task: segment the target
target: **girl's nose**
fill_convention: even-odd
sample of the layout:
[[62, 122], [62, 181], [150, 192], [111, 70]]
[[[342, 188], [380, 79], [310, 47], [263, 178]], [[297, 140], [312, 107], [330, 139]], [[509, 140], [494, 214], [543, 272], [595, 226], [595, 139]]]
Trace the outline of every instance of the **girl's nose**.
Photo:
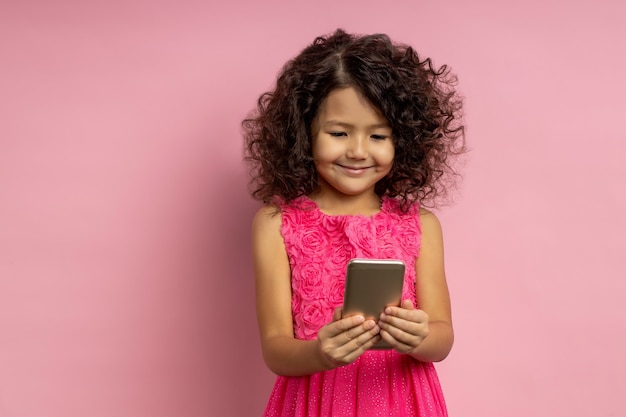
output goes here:
[[354, 136], [348, 143], [348, 148], [346, 154], [347, 157], [353, 159], [367, 159], [367, 143], [366, 138], [359, 136]]

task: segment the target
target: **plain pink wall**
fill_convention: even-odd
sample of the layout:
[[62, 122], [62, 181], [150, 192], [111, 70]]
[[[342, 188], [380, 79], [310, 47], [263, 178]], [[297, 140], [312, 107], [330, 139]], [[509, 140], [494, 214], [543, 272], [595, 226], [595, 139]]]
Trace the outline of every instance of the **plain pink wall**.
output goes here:
[[319, 34], [341, 27], [355, 32], [385, 32], [456, 70], [467, 102], [468, 143], [472, 149], [456, 204], [440, 212], [445, 227], [449, 281], [453, 297], [457, 340], [452, 355], [438, 366], [452, 416], [487, 417], [622, 416], [626, 411], [626, 338], [625, 281], [626, 139], [621, 124], [626, 110], [624, 2], [612, 1], [445, 2], [293, 1], [98, 1], [25, 1], [0, 3], [0, 413], [2, 417], [260, 416], [274, 379], [262, 363], [254, 313], [249, 240], [249, 220], [258, 206], [247, 195], [239, 122], [254, 105], [258, 95], [270, 87], [281, 65]]

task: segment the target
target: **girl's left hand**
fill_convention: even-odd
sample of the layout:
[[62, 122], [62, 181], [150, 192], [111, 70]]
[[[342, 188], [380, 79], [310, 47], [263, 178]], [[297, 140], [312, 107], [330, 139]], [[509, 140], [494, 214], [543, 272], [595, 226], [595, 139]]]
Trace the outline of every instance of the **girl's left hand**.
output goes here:
[[429, 333], [429, 319], [427, 314], [422, 310], [415, 309], [412, 301], [407, 299], [402, 302], [400, 307], [387, 307], [380, 317], [378, 324], [381, 329], [380, 336], [392, 346], [397, 352], [405, 354], [413, 354]]

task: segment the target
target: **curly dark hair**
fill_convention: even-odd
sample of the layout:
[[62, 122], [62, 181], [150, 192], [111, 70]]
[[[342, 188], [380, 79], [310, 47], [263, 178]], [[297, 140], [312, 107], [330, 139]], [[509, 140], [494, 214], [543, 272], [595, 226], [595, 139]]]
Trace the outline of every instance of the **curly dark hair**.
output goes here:
[[416, 201], [434, 204], [446, 195], [446, 190], [452, 185], [457, 174], [451, 163], [453, 157], [465, 152], [462, 116], [462, 99], [455, 90], [456, 78], [445, 65], [435, 69], [430, 58], [423, 59], [409, 46], [392, 42], [386, 34], [354, 35], [339, 29], [330, 35], [319, 37], [283, 67], [274, 90], [262, 94], [258, 100], [257, 111], [243, 121], [245, 144], [245, 159], [250, 167], [252, 196], [268, 204], [281, 200], [288, 202], [302, 195], [308, 195], [319, 188], [319, 181], [311, 151], [311, 126], [321, 104], [331, 91], [352, 86], [378, 109], [391, 126], [395, 153], [394, 163], [391, 172], [376, 185], [376, 194], [399, 198], [406, 209]]

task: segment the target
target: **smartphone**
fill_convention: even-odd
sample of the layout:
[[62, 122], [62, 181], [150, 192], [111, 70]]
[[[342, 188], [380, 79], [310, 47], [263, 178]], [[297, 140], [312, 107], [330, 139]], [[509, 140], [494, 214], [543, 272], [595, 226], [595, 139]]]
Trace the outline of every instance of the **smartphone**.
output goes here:
[[[401, 260], [391, 259], [368, 259], [356, 258], [349, 261], [346, 274], [343, 311], [343, 317], [348, 317], [357, 314], [362, 314], [367, 319], [372, 319], [376, 321], [387, 306], [399, 306], [401, 301], [405, 269], [405, 265]], [[370, 349], [391, 349], [390, 345], [382, 340]]]

